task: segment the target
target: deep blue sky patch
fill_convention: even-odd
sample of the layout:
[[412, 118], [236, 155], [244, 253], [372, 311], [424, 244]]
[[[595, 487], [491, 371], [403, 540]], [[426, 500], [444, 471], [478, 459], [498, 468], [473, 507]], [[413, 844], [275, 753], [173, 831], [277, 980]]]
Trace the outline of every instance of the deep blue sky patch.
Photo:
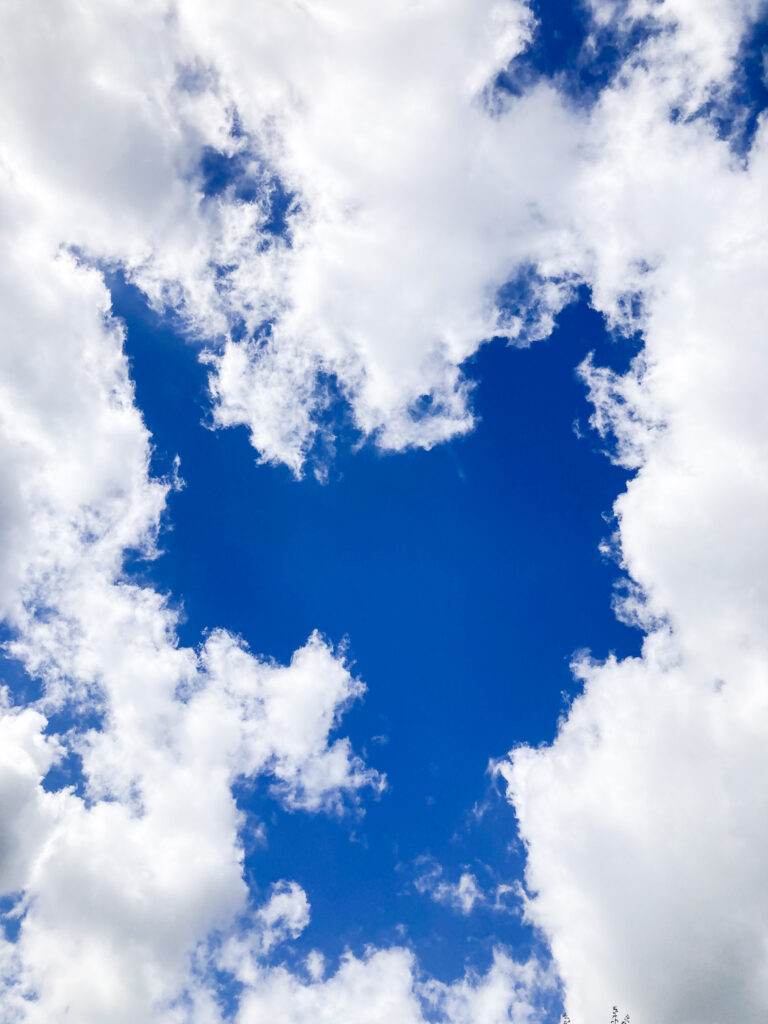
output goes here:
[[536, 20], [531, 43], [497, 78], [495, 86], [500, 92], [520, 95], [537, 82], [546, 79], [553, 81], [570, 102], [581, 107], [589, 107], [599, 96], [601, 90], [610, 85], [622, 65], [657, 29], [651, 19], [636, 19], [626, 22], [617, 17], [603, 25], [597, 25], [590, 16], [587, 4], [574, 0], [532, 0], [531, 8]]
[[467, 867], [488, 890], [521, 877], [523, 852], [514, 843], [514, 817], [485, 774], [489, 756], [501, 756], [512, 743], [550, 741], [565, 696], [577, 690], [567, 665], [575, 650], [589, 646], [597, 658], [637, 653], [640, 637], [611, 616], [611, 587], [619, 570], [596, 550], [609, 528], [604, 519], [627, 478], [573, 428], [585, 428], [590, 412], [574, 368], [591, 349], [598, 360], [624, 364], [630, 353], [606, 334], [601, 317], [590, 309], [586, 292], [560, 315], [553, 337], [523, 350], [488, 343], [465, 369], [476, 380], [475, 407], [479, 422], [473, 435], [432, 450], [385, 456], [370, 446], [354, 453], [343, 434], [326, 483], [294, 479], [286, 468], [258, 466], [245, 429], [209, 430], [206, 369], [197, 361], [197, 350], [159, 322], [134, 289], [117, 279], [112, 282], [115, 313], [124, 318], [136, 400], [154, 437], [156, 473], [167, 473], [178, 453], [185, 487], [171, 495], [161, 559], [131, 568], [182, 605], [181, 642], [197, 646], [211, 627], [221, 626], [240, 634], [254, 651], [285, 662], [316, 627], [335, 643], [347, 641], [355, 672], [368, 683], [368, 694], [344, 717], [342, 729], [373, 766], [387, 773], [390, 789], [356, 822], [285, 813], [267, 796], [267, 781], [239, 789], [238, 798], [253, 822], [266, 821], [268, 845], [250, 842], [246, 867], [262, 887], [283, 877], [299, 880], [316, 910], [296, 949], [321, 948], [330, 955], [398, 939], [402, 924], [427, 970], [447, 979], [459, 974], [466, 959], [486, 965], [494, 938], [524, 952], [533, 940], [516, 914], [478, 908], [466, 919], [414, 890], [418, 857], [433, 857], [453, 883]]

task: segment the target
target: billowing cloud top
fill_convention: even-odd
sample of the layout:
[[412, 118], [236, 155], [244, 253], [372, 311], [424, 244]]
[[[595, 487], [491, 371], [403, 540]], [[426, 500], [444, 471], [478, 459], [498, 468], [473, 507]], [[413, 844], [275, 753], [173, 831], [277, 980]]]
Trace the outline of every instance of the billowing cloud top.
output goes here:
[[[768, 1001], [765, 750], [768, 661], [766, 385], [768, 134], [741, 77], [745, 48], [766, 12], [759, 0], [590, 0], [576, 65], [587, 68], [607, 39], [617, 55], [600, 88], [580, 91], [568, 69], [547, 75], [529, 58], [539, 30], [532, 6], [518, 0], [431, 0], [217, 3], [28, 0], [4, 5], [1, 40], [0, 232], [6, 257], [0, 264], [0, 605], [10, 652], [42, 687], [33, 700], [6, 692], [0, 712], [0, 877], [10, 925], [0, 945], [3, 1022], [390, 1022], [519, 1023], [549, 1020], [560, 990], [576, 1024], [598, 1019], [618, 993], [641, 1024], [702, 1024], [759, 1019]], [[322, 474], [342, 415], [350, 417], [356, 438], [392, 451], [430, 447], [473, 429], [472, 392], [461, 365], [492, 336], [523, 347], [549, 335], [557, 314], [582, 285], [616, 333], [641, 333], [644, 347], [625, 374], [587, 360], [580, 369], [608, 453], [635, 473], [614, 507], [623, 584], [616, 611], [646, 632], [639, 658], [575, 663], [584, 687], [549, 747], [519, 747], [493, 765], [506, 783], [527, 851], [525, 912], [550, 944], [552, 963], [520, 962], [499, 947], [488, 972], [446, 985], [426, 976], [407, 947], [371, 948], [327, 976], [320, 950], [300, 969], [267, 956], [306, 928], [310, 901], [298, 881], [287, 879], [257, 898], [243, 872], [245, 822], [232, 792], [238, 782], [263, 777], [273, 799], [296, 812], [361, 813], [363, 799], [386, 791], [386, 779], [337, 734], [343, 712], [366, 690], [338, 650], [317, 633], [283, 666], [255, 654], [216, 622], [199, 650], [182, 646], [170, 600], [123, 571], [129, 552], [152, 558], [171, 480], [150, 473], [151, 440], [138, 408], [104, 273], [117, 268], [188, 335], [208, 369], [212, 424], [247, 426], [258, 460]], [[471, 871], [450, 883], [437, 867], [425, 889], [467, 915], [485, 897]], [[79, 770], [57, 786], [50, 771], [74, 760]]]

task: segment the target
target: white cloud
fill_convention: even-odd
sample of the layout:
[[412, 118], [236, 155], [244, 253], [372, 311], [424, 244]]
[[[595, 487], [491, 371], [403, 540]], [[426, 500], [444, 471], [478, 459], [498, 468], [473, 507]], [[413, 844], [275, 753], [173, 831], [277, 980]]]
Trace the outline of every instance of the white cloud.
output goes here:
[[[347, 4], [252, 10], [265, 40], [280, 39], [278, 62], [253, 43], [239, 5], [185, 4], [181, 17], [183, 27], [218, 68], [224, 69], [241, 118], [301, 206], [291, 218], [291, 248], [280, 253], [280, 271], [268, 277], [274, 318], [268, 342], [230, 341], [214, 359], [214, 391], [220, 423], [247, 423], [254, 443], [266, 459], [283, 459], [296, 469], [313, 436], [312, 413], [325, 400], [317, 385], [317, 372], [336, 374], [360, 429], [386, 448], [432, 445], [473, 426], [459, 365], [491, 334], [520, 335], [519, 321], [502, 322], [494, 294], [524, 262], [544, 253], [548, 219], [559, 205], [568, 157], [576, 145], [576, 125], [567, 117], [555, 92], [542, 86], [520, 102], [509, 102], [503, 117], [491, 117], [482, 96], [486, 85], [528, 41], [531, 15], [525, 4], [488, 2], [470, 5], [454, 1], [447, 4]], [[249, 296], [264, 295], [252, 282], [266, 280], [248, 267]], [[260, 297], [256, 314], [247, 318], [254, 327], [264, 313]], [[431, 397], [428, 412], [420, 404], [423, 396]]]
[[[4, 476], [0, 605], [15, 637], [10, 649], [45, 685], [44, 696], [34, 706], [0, 708], [0, 812], [3, 816], [0, 886], [20, 919], [18, 940], [2, 945], [2, 1019], [46, 1022], [71, 1017], [86, 1024], [142, 1020], [206, 1022], [220, 1020], [195, 952], [212, 931], [231, 929], [248, 907], [249, 893], [243, 877], [242, 819], [231, 790], [236, 779], [261, 774], [273, 779], [276, 797], [295, 809], [334, 810], [356, 802], [363, 787], [380, 789], [384, 781], [355, 756], [347, 740], [332, 738], [343, 709], [365, 690], [326, 642], [314, 634], [286, 667], [256, 657], [226, 631], [211, 632], [200, 653], [177, 645], [174, 615], [160, 595], [122, 579], [125, 550], [138, 548], [150, 555], [169, 484], [149, 476], [149, 436], [133, 400], [120, 326], [111, 319], [103, 278], [60, 250], [59, 224], [6, 173], [0, 181], [5, 213], [0, 226], [6, 251], [13, 254], [0, 268], [3, 344], [0, 348], [0, 464]], [[66, 752], [80, 759], [79, 788], [47, 792], [41, 782]], [[73, 725], [49, 732], [51, 712], [64, 712]]]
[[443, 877], [443, 869], [438, 863], [432, 863], [427, 869], [418, 875], [414, 881], [414, 886], [418, 892], [429, 895], [434, 901], [450, 906], [465, 915], [469, 914], [477, 904], [486, 902], [487, 898], [474, 874], [469, 871], [463, 871], [457, 882], [450, 882]]
[[525, 899], [525, 895], [521, 890], [518, 881], [514, 884], [500, 883], [484, 889], [474, 873], [466, 869], [461, 872], [457, 881], [451, 881], [445, 878], [442, 866], [428, 857], [417, 859], [417, 865], [422, 869], [415, 878], [413, 884], [417, 892], [428, 896], [436, 902], [445, 905], [466, 916], [470, 914], [478, 906], [498, 912], [507, 912], [518, 909], [521, 896]]
[[664, 0], [660, 3], [655, 0], [588, 0], [597, 26], [612, 25], [626, 30], [643, 23], [657, 36], [642, 50], [642, 59], [661, 80], [656, 82], [657, 87], [663, 82], [676, 92], [675, 101], [692, 113], [733, 73], [735, 56], [744, 35], [759, 18], [764, 8], [763, 0]]
[[[580, 666], [586, 685], [551, 748], [517, 750], [502, 766], [528, 848], [529, 915], [549, 937], [574, 1021], [596, 1019], [615, 994], [641, 1022], [695, 1024], [758, 1017], [767, 1002], [765, 804], [766, 553], [765, 220], [768, 143], [762, 123], [745, 167], [698, 112], [708, 99], [722, 104], [740, 37], [761, 8], [756, 2], [591, 3], [602, 21], [650, 17], [662, 25], [588, 114], [573, 111], [545, 84], [489, 113], [482, 89], [529, 38], [532, 15], [523, 3], [272, 4], [119, 2], [60, 5], [34, 0], [1, 11], [0, 238], [9, 257], [0, 268], [0, 611], [19, 636], [14, 650], [48, 687], [39, 708], [2, 707], [1, 811], [15, 820], [0, 846], [0, 880], [7, 894], [24, 890], [20, 939], [0, 947], [8, 1019], [214, 1022], [220, 1015], [206, 983], [206, 941], [249, 909], [232, 783], [239, 775], [267, 774], [288, 807], [334, 809], [382, 783], [333, 732], [342, 709], [363, 691], [338, 656], [316, 636], [284, 668], [257, 658], [227, 632], [213, 632], [200, 653], [178, 647], [173, 616], [160, 596], [120, 579], [125, 551], [151, 550], [169, 484], [148, 474], [149, 446], [102, 278], [68, 253], [121, 264], [156, 304], [180, 312], [208, 346], [217, 421], [247, 424], [261, 457], [301, 471], [324, 402], [323, 375], [335, 374], [360, 428], [384, 447], [430, 446], [473, 425], [459, 366], [490, 333], [524, 342], [546, 333], [572, 282], [585, 280], [612, 325], [644, 328], [644, 353], [626, 377], [586, 364], [597, 429], [616, 436], [619, 457], [639, 471], [616, 505], [621, 556], [634, 582], [634, 610], [651, 628], [641, 659]], [[348, 957], [329, 979], [264, 968], [251, 947], [240, 1019], [420, 1021], [425, 998], [450, 1022], [533, 1021], [551, 978], [498, 954], [489, 973], [442, 987], [419, 980], [411, 953], [396, 949]], [[40, 783], [66, 741], [45, 734], [47, 712], [63, 706], [85, 708], [102, 723], [66, 739], [82, 761], [85, 792], [46, 793]], [[201, 195], [199, 164], [205, 145], [241, 158], [261, 187], [255, 201]], [[497, 310], [496, 290], [531, 265], [538, 275], [539, 319], [529, 327]], [[309, 911], [296, 883], [256, 913], [255, 926], [291, 937]], [[265, 181], [273, 171], [296, 196], [288, 241], [266, 238]], [[475, 902], [469, 873], [452, 893], [461, 908]], [[249, 337], [266, 320], [270, 336]]]
[[[563, 108], [555, 91], [543, 86], [491, 118], [483, 98], [484, 87], [530, 37], [531, 14], [524, 2], [486, 0], [481, 3], [363, 5], [337, 0], [330, 6], [183, 2], [176, 5], [87, 4], [70, 10], [37, 1], [5, 13], [4, 35], [9, 47], [3, 73], [4, 161], [53, 225], [59, 241], [99, 259], [119, 261], [155, 302], [179, 310], [209, 347], [216, 417], [221, 424], [246, 423], [263, 459], [284, 462], [298, 472], [318, 429], [316, 418], [326, 400], [320, 375], [335, 374], [360, 429], [386, 447], [429, 446], [472, 427], [459, 365], [491, 334], [521, 335], [520, 320], [500, 317], [494, 295], [522, 263], [546, 257], [579, 127]], [[204, 200], [198, 167], [205, 145], [238, 157], [257, 186], [253, 201], [240, 201], [233, 188]], [[297, 197], [290, 221], [290, 244], [264, 233], [269, 170]], [[550, 304], [560, 302], [562, 289], [549, 282], [540, 324], [527, 327], [528, 338], [548, 331]], [[245, 340], [230, 337], [239, 320], [246, 326]], [[269, 338], [251, 337], [268, 320]], [[240, 135], [231, 135], [236, 112]]]
[[39, 784], [60, 755], [60, 746], [55, 738], [42, 735], [45, 718], [39, 713], [29, 708], [12, 710], [8, 705], [6, 694], [0, 714], [0, 819], [4, 823], [0, 843], [0, 895], [24, 890], [29, 880], [31, 864], [54, 828], [63, 802], [61, 795], [44, 792]]
[[[251, 986], [258, 983], [260, 960], [282, 942], [299, 936], [310, 922], [310, 906], [305, 891], [295, 882], [282, 881], [273, 886], [271, 896], [258, 911], [247, 918], [239, 933], [233, 933], [226, 939], [216, 957], [217, 965], [240, 982]], [[312, 951], [307, 969], [311, 977], [320, 978], [323, 972], [322, 960], [319, 953]]]
[[309, 922], [309, 904], [304, 890], [294, 882], [280, 882], [275, 886], [268, 902], [258, 912], [258, 919], [265, 929], [265, 944], [270, 948], [287, 936], [297, 937]]
[[[38, 997], [27, 1012], [29, 1021], [57, 1019], [68, 1011], [82, 1021], [172, 1019], [172, 1002], [193, 983], [189, 960], [197, 945], [214, 929], [227, 931], [246, 907], [248, 894], [242, 875], [241, 819], [230, 788], [238, 777], [271, 776], [286, 804], [315, 810], [336, 807], [367, 785], [382, 786], [382, 780], [352, 755], [347, 740], [328, 741], [342, 707], [363, 689], [315, 635], [286, 668], [258, 660], [230, 635], [214, 632], [204, 647], [198, 667], [193, 653], [173, 645], [170, 616], [151, 591], [88, 580], [71, 597], [78, 610], [62, 622], [78, 640], [66, 647], [31, 626], [27, 642], [76, 685], [98, 680], [105, 723], [74, 738], [90, 803], [62, 794], [62, 814], [31, 862], [19, 945], [22, 985]], [[269, 930], [277, 937], [282, 913], [284, 934], [293, 934], [298, 918], [287, 913], [286, 894], [278, 894], [259, 917], [263, 951]], [[100, 983], [88, 982], [95, 970]], [[299, 890], [288, 893], [295, 903]]]
[[452, 1024], [533, 1024], [551, 1019], [549, 1001], [556, 991], [555, 977], [534, 960], [522, 963], [513, 960], [497, 949], [490, 967], [483, 977], [470, 973], [465, 978], [448, 986], [434, 986], [433, 993], [446, 1021]]
[[[71, 793], [41, 794], [38, 781], [48, 762], [36, 769], [37, 790], [15, 785], [28, 808], [20, 823], [27, 826], [22, 837], [26, 856], [25, 907], [18, 945], [20, 969], [13, 979], [36, 998], [27, 1011], [27, 1021], [58, 1019], [68, 1012], [83, 1021], [173, 1020], [173, 1001], [195, 984], [190, 957], [211, 932], [231, 929], [247, 906], [248, 893], [242, 874], [241, 818], [230, 788], [237, 777], [271, 774], [288, 804], [314, 809], [339, 806], [345, 794], [353, 798], [363, 785], [381, 785], [379, 777], [350, 755], [347, 742], [328, 742], [340, 705], [359, 689], [321, 641], [314, 637], [287, 668], [257, 661], [230, 637], [216, 633], [205, 647], [202, 667], [196, 671], [189, 653], [146, 634], [152, 618], [140, 618], [143, 594], [126, 587], [101, 594], [101, 619], [91, 624], [71, 663], [87, 662], [101, 682], [106, 723], [76, 738], [89, 803]], [[256, 917], [261, 953], [282, 936], [295, 935], [309, 912], [300, 888], [277, 892]], [[39, 731], [46, 721], [38, 714], [24, 731], [45, 755]], [[12, 848], [7, 859], [12, 867], [20, 858]]]
[[640, 658], [576, 665], [585, 686], [551, 747], [517, 749], [499, 769], [507, 780], [528, 852], [529, 917], [545, 931], [564, 982], [573, 1020], [597, 1019], [606, 998], [620, 1000], [640, 1024], [707, 1024], [729, 1019], [758, 1019], [768, 999], [766, 939], [765, 793], [766, 755], [768, 650], [765, 527], [768, 516], [764, 336], [768, 250], [764, 232], [768, 138], [762, 121], [745, 168], [703, 119], [673, 125], [666, 114], [680, 82], [712, 91], [711, 76], [726, 73], [750, 5], [664, 5], [681, 21], [681, 32], [654, 40], [623, 81], [603, 95], [592, 120], [599, 151], [581, 173], [580, 233], [591, 256], [596, 303], [617, 322], [625, 316], [624, 295], [640, 292], [645, 346], [641, 361], [623, 379], [587, 365], [584, 371], [596, 408], [594, 424], [618, 441], [618, 456], [640, 470], [616, 503], [621, 558], [635, 585], [628, 611], [651, 629]]
[[444, 892], [450, 902], [458, 906], [465, 915], [470, 913], [478, 901], [482, 900], [482, 892], [474, 875], [469, 872], [463, 872], [455, 886], [449, 886], [447, 892], [439, 884], [435, 894], [436, 898], [441, 899]]
[[540, 1024], [547, 1019], [550, 1000], [556, 992], [554, 978], [533, 961], [523, 964], [515, 962], [498, 950], [494, 952], [492, 964], [483, 976], [471, 972], [451, 985], [421, 979], [412, 953], [402, 948], [371, 951], [362, 959], [348, 954], [342, 961], [337, 972], [326, 980], [313, 979], [306, 983], [284, 968], [264, 969], [240, 976], [247, 984], [237, 1024], [253, 1024], [265, 1020], [279, 1020], [291, 1024], [308, 1024], [320, 1021], [353, 1021], [357, 1024], [378, 1024], [394, 1020], [408, 1024], [425, 1024], [436, 1017], [447, 1024]]
[[243, 995], [237, 1024], [253, 1024], [265, 1020], [280, 1020], [288, 1024], [308, 1024], [320, 1021], [355, 1021], [361, 1024], [378, 1024], [383, 1021], [396, 1020], [408, 1024], [422, 1024], [421, 1006], [413, 987], [413, 957], [406, 951], [398, 948], [373, 953], [365, 959], [345, 957], [336, 974], [325, 981], [304, 983], [294, 974], [283, 968], [267, 970], [253, 976], [253, 985]]

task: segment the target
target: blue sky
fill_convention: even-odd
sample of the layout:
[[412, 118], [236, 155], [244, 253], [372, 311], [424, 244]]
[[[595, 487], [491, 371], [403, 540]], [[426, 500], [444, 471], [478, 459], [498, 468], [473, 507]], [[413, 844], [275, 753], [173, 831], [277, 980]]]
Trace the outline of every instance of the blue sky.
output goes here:
[[768, 999], [767, 753], [768, 593], [765, 361], [768, 179], [768, 14], [764, 0], [394, 0], [386, 6], [343, 0], [53, 4], [35, 0], [0, 14], [0, 234], [7, 256], [0, 271], [0, 1024], [391, 1024], [593, 1024], [619, 1005], [635, 1024], [706, 1024], [761, 1019]]
[[477, 386], [472, 401], [479, 423], [473, 434], [430, 451], [385, 455], [368, 445], [357, 451], [352, 430], [341, 436], [325, 482], [310, 473], [298, 482], [285, 467], [258, 466], [244, 430], [213, 432], [207, 425], [206, 375], [194, 349], [149, 311], [136, 290], [114, 281], [113, 308], [125, 321], [135, 394], [153, 436], [155, 473], [168, 474], [178, 453], [184, 487], [171, 497], [158, 560], [137, 570], [182, 607], [181, 641], [195, 647], [212, 625], [233, 629], [254, 649], [284, 662], [315, 628], [341, 644], [369, 693], [344, 719], [345, 731], [389, 781], [389, 790], [357, 820], [341, 822], [280, 811], [260, 791], [240, 793], [241, 806], [269, 823], [269, 845], [252, 851], [248, 861], [263, 887], [286, 876], [299, 878], [318, 912], [302, 940], [334, 954], [391, 938], [402, 923], [428, 970], [447, 981], [461, 971], [466, 959], [485, 969], [493, 943], [500, 940], [523, 950], [532, 939], [510, 900], [508, 914], [478, 908], [466, 921], [413, 889], [421, 857], [433, 857], [454, 881], [468, 864], [488, 888], [520, 879], [523, 860], [519, 842], [509, 851], [514, 816], [485, 769], [513, 744], [551, 742], [558, 717], [577, 688], [568, 666], [575, 650], [588, 646], [597, 658], [637, 654], [641, 634], [616, 620], [611, 609], [612, 588], [620, 569], [597, 549], [611, 531], [611, 505], [628, 474], [610, 463], [588, 425], [590, 409], [574, 369], [589, 352], [620, 367], [637, 346], [611, 337], [584, 293], [561, 313], [551, 340], [522, 350], [491, 341], [466, 368]]

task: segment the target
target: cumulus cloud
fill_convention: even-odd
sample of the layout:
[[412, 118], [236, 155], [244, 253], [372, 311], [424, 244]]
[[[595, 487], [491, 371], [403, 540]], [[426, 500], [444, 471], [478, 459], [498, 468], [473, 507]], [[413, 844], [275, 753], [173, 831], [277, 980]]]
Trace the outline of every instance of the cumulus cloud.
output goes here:
[[[242, 874], [241, 820], [231, 787], [240, 776], [268, 775], [276, 798], [295, 810], [335, 810], [384, 784], [335, 733], [341, 712], [364, 688], [325, 641], [314, 635], [286, 667], [257, 657], [227, 631], [213, 631], [199, 651], [180, 647], [166, 600], [122, 577], [127, 550], [151, 556], [169, 484], [149, 475], [149, 437], [137, 406], [100, 266], [119, 265], [157, 307], [173, 311], [202, 345], [218, 424], [247, 426], [260, 457], [301, 472], [336, 391], [349, 403], [357, 428], [385, 448], [427, 447], [472, 428], [471, 398], [460, 365], [492, 334], [522, 345], [548, 333], [554, 315], [582, 281], [615, 330], [643, 330], [644, 349], [626, 375], [587, 361], [580, 370], [595, 407], [593, 422], [614, 457], [638, 472], [615, 506], [621, 564], [630, 581], [623, 611], [649, 631], [641, 658], [576, 666], [585, 686], [550, 748], [520, 748], [500, 764], [528, 851], [528, 915], [548, 936], [574, 1020], [596, 1020], [615, 991], [640, 1023], [713, 1024], [727, 1017], [757, 1019], [767, 1001], [765, 798], [756, 781], [765, 776], [766, 576], [765, 234], [768, 138], [762, 121], [745, 156], [727, 130], [731, 78], [742, 38], [764, 7], [755, 0], [590, 1], [594, 22], [627, 33], [641, 21], [649, 33], [589, 110], [577, 109], [545, 81], [514, 97], [491, 88], [495, 75], [525, 49], [534, 25], [524, 2], [333, 4], [82, 3], [74, 7], [34, 0], [2, 9], [0, 237], [9, 258], [0, 265], [0, 612], [15, 635], [11, 650], [46, 686], [38, 706], [0, 708], [0, 811], [11, 822], [0, 847], [0, 883], [21, 917], [19, 938], [0, 945], [4, 1011], [10, 1021], [220, 1020], [210, 977], [216, 942], [246, 916], [253, 934], [229, 965], [243, 986], [238, 1019], [418, 1021], [429, 1011], [455, 1023], [542, 1020], [553, 979], [536, 964], [518, 965], [499, 951], [489, 972], [444, 986], [422, 979], [408, 950], [372, 950], [324, 978], [317, 957], [308, 978], [261, 962], [266, 950], [297, 934], [309, 915], [305, 893], [291, 881], [254, 911]], [[64, 754], [82, 765], [78, 785], [47, 792], [42, 780]], [[498, 290], [523, 275], [534, 292], [517, 312], [503, 306]], [[463, 910], [477, 900], [469, 872], [444, 892]], [[205, 161], [213, 152], [228, 170], [221, 186], [205, 182]], [[76, 723], [68, 735], [52, 735], [47, 718], [65, 708]], [[288, 197], [281, 231], [273, 224], [278, 194]]]
[[[305, 892], [296, 882], [283, 880], [272, 887], [271, 895], [264, 905], [244, 922], [239, 932], [233, 933], [226, 939], [216, 957], [217, 966], [244, 984], [257, 984], [258, 963], [283, 941], [297, 938], [310, 922], [310, 905]], [[309, 973], [320, 975], [323, 971], [316, 951], [310, 963], [316, 964]]]
[[[768, 656], [765, 532], [768, 503], [765, 468], [765, 287], [766, 131], [761, 121], [745, 163], [697, 110], [704, 97], [722, 91], [746, 24], [757, 4], [663, 5], [660, 16], [678, 27], [654, 39], [599, 101], [593, 121], [602, 149], [583, 172], [581, 233], [592, 251], [594, 299], [615, 324], [628, 317], [626, 295], [637, 294], [645, 351], [624, 377], [586, 363], [582, 370], [595, 406], [594, 423], [617, 458], [639, 470], [616, 504], [620, 558], [631, 582], [623, 612], [649, 630], [640, 658], [596, 664], [584, 658], [574, 668], [584, 685], [551, 747], [517, 749], [499, 769], [506, 778], [528, 852], [529, 918], [545, 930], [564, 981], [572, 1019], [595, 1019], [607, 991], [631, 1009], [634, 1020], [682, 1024], [758, 1018], [768, 998], [768, 963], [765, 958], [765, 792], [765, 690]], [[695, 116], [672, 122], [671, 103], [684, 103]]]
[[[55, 618], [61, 629], [30, 625], [15, 650], [45, 651], [47, 671], [55, 671], [58, 687], [71, 680], [76, 691], [97, 686], [101, 724], [60, 737], [81, 760], [83, 795], [66, 788], [53, 795], [41, 792], [39, 781], [57, 752], [56, 741], [40, 735], [46, 718], [30, 710], [7, 715], [17, 747], [10, 751], [15, 769], [3, 791], [23, 835], [10, 834], [7, 853], [8, 893], [23, 886], [23, 915], [16, 951], [20, 966], [8, 982], [27, 1001], [25, 1020], [50, 1020], [73, 1014], [81, 1021], [173, 1019], [176, 1000], [196, 989], [191, 959], [198, 945], [214, 930], [227, 932], [247, 907], [249, 896], [243, 877], [242, 819], [231, 790], [235, 780], [263, 774], [273, 778], [276, 795], [289, 806], [314, 810], [338, 808], [366, 785], [380, 789], [384, 781], [352, 754], [347, 740], [329, 740], [342, 708], [363, 689], [320, 638], [314, 635], [286, 668], [257, 659], [228, 633], [212, 633], [199, 656], [174, 644], [171, 616], [152, 591], [87, 578], [66, 601], [67, 618]], [[257, 917], [262, 953], [282, 934], [294, 934], [300, 922], [295, 904], [301, 890], [277, 893]], [[27, 770], [19, 754], [29, 749]], [[18, 874], [22, 855], [27, 876]]]
[[446, 1020], [454, 1024], [494, 1024], [506, 1021], [528, 1024], [551, 1019], [552, 997], [556, 992], [555, 980], [551, 972], [544, 970], [535, 959], [522, 963], [512, 959], [497, 949], [490, 968], [484, 976], [470, 974], [451, 985], [432, 986], [432, 993]]
[[[557, 206], [564, 182], [562, 170], [576, 143], [575, 125], [566, 117], [556, 92], [544, 86], [517, 102], [507, 101], [502, 116], [491, 116], [486, 91], [495, 76], [526, 45], [532, 20], [526, 4], [494, 1], [471, 6], [463, 4], [314, 5], [268, 11], [266, 24], [281, 40], [280, 60], [254, 59], [251, 40], [244, 48], [240, 5], [188, 5], [181, 22], [216, 66], [228, 69], [233, 98], [243, 122], [299, 203], [289, 218], [291, 248], [283, 253], [275, 313], [268, 332], [227, 344], [212, 357], [219, 422], [248, 424], [255, 446], [268, 458], [282, 457], [269, 436], [279, 430], [293, 467], [312, 440], [314, 411], [325, 401], [318, 375], [334, 374], [351, 405], [357, 426], [384, 447], [429, 446], [472, 427], [467, 391], [458, 366], [489, 336], [522, 337], [521, 321], [503, 318], [495, 294], [524, 261], [543, 254], [547, 220]], [[260, 6], [251, 13], [263, 28], [265, 12]], [[299, 395], [303, 419], [290, 412]]]
[[265, 930], [264, 943], [268, 949], [287, 936], [297, 937], [309, 922], [309, 904], [305, 892], [294, 882], [281, 882], [275, 886], [268, 902], [258, 911], [258, 919]]
[[[347, 742], [327, 739], [341, 705], [359, 688], [316, 636], [286, 668], [258, 661], [232, 638], [218, 633], [208, 640], [198, 669], [191, 665], [191, 653], [169, 645], [167, 637], [140, 639], [151, 621], [134, 619], [140, 595], [115, 588], [109, 613], [120, 621], [104, 623], [104, 593], [100, 627], [92, 628], [78, 652], [97, 673], [103, 693], [104, 724], [70, 739], [82, 761], [83, 797], [68, 789], [51, 795], [40, 791], [40, 779], [55, 754], [55, 742], [40, 735], [46, 718], [30, 710], [7, 718], [15, 728], [14, 769], [3, 789], [3, 799], [22, 833], [9, 835], [4, 863], [8, 892], [24, 886], [23, 917], [16, 946], [19, 968], [6, 981], [26, 1002], [24, 1020], [51, 1020], [73, 1013], [81, 1021], [173, 1019], [176, 1000], [196, 990], [192, 956], [209, 933], [233, 928], [249, 903], [243, 875], [242, 821], [231, 788], [236, 778], [266, 774], [275, 779], [278, 793], [289, 805], [317, 809], [340, 806], [345, 793], [353, 798], [363, 785], [381, 786], [382, 780], [350, 754]], [[299, 887], [288, 887], [257, 914], [254, 930], [262, 954], [283, 936], [295, 935], [309, 912]], [[99, 665], [102, 643], [111, 663]], [[215, 661], [236, 652], [234, 665]], [[27, 770], [20, 754], [29, 749]]]
[[[432, 445], [472, 427], [468, 388], [458, 366], [491, 334], [524, 341], [547, 332], [568, 283], [547, 280], [538, 324], [502, 312], [495, 294], [523, 263], [546, 259], [579, 130], [554, 89], [543, 84], [523, 98], [490, 101], [487, 91], [495, 75], [527, 44], [533, 23], [529, 7], [517, 0], [376, 6], [337, 0], [329, 5], [221, 4], [87, 4], [70, 11], [37, 1], [5, 12], [4, 38], [10, 42], [3, 77], [6, 161], [56, 226], [59, 240], [92, 260], [119, 262], [158, 306], [175, 310], [205, 344], [216, 419], [221, 425], [246, 424], [261, 457], [300, 470], [320, 428], [331, 377], [350, 404], [358, 429], [388, 448]], [[232, 182], [205, 195], [205, 157], [213, 152], [237, 171]], [[276, 178], [291, 199], [282, 236], [269, 229]]]
[[[286, 667], [258, 657], [226, 631], [212, 631], [199, 651], [178, 646], [175, 615], [160, 594], [126, 580], [122, 566], [128, 550], [151, 556], [169, 484], [149, 475], [149, 436], [135, 403], [123, 347], [123, 329], [110, 315], [110, 300], [101, 275], [62, 248], [61, 224], [5, 167], [0, 182], [4, 211], [0, 229], [9, 258], [0, 269], [2, 308], [0, 460], [4, 480], [0, 604], [13, 638], [6, 647], [43, 685], [42, 697], [25, 708], [4, 695], [0, 716], [1, 894], [9, 900], [19, 933], [1, 947], [3, 1021], [216, 1020], [220, 1017], [196, 951], [212, 932], [228, 932], [248, 909], [250, 897], [243, 875], [243, 821], [231, 789], [236, 780], [263, 774], [271, 780], [275, 797], [291, 808], [330, 812], [356, 803], [363, 788], [380, 791], [384, 780], [355, 755], [346, 739], [334, 737], [342, 711], [365, 690], [326, 641], [314, 634]], [[276, 904], [260, 918], [262, 928], [294, 934], [296, 919], [280, 924]], [[50, 784], [49, 771], [65, 759], [79, 768]]]
[[364, 959], [349, 955], [343, 959], [337, 972], [327, 980], [313, 979], [307, 982], [283, 968], [266, 969], [244, 976], [246, 987], [238, 1020], [244, 1024], [276, 1019], [292, 1024], [309, 1024], [316, 1021], [354, 1021], [360, 1024], [373, 1024], [393, 1020], [414, 1024], [423, 1024], [436, 1018], [448, 1024], [541, 1024], [548, 1019], [556, 989], [553, 976], [534, 961], [520, 964], [497, 949], [489, 970], [481, 976], [471, 973], [449, 985], [421, 978], [412, 953], [402, 948], [372, 951]]

